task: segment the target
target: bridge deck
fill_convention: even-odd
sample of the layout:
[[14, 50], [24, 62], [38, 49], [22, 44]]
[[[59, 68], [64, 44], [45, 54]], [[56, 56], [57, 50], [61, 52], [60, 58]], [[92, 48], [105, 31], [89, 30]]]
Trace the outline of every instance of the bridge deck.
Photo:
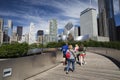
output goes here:
[[74, 72], [71, 72], [70, 70], [69, 74], [66, 74], [64, 70], [64, 67], [66, 67], [61, 64], [56, 67], [51, 69], [47, 71], [37, 75], [28, 79], [25, 80], [120, 80], [120, 72], [117, 66], [110, 60], [103, 56], [96, 54], [88, 52], [87, 53], [86, 60], [87, 64], [86, 64], [82, 66], [81, 66], [77, 64], [75, 64], [76, 68]]

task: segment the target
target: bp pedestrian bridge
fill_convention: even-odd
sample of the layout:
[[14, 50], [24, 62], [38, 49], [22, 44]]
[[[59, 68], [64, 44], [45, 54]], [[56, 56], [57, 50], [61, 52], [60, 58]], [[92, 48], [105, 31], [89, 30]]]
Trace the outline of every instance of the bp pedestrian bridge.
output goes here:
[[70, 71], [69, 74], [66, 74], [64, 70], [65, 67], [66, 66], [61, 63], [62, 59], [63, 61], [62, 57], [62, 53], [57, 49], [48, 49], [50, 50], [46, 52], [41, 54], [29, 56], [27, 57], [18, 58], [10, 59], [1, 59], [0, 62], [0, 80], [120, 80], [120, 52], [119, 50], [104, 48], [89, 47], [87, 50], [86, 61], [87, 62], [85, 65], [81, 66], [80, 65], [76, 63], [75, 66], [75, 70], [74, 72]]

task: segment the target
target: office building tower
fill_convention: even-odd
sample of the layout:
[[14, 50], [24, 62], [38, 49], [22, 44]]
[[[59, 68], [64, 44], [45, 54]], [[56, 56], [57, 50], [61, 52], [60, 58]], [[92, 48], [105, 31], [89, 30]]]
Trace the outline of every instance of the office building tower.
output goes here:
[[18, 36], [16, 32], [17, 31], [13, 31], [12, 40], [12, 42], [18, 42]]
[[74, 31], [74, 36], [80, 36], [81, 34], [80, 30], [80, 26], [76, 25], [75, 24]]
[[43, 44], [43, 30], [38, 30], [37, 33], [37, 43], [39, 44]]
[[117, 41], [120, 41], [120, 26], [117, 26], [116, 28], [116, 32], [117, 34], [116, 33], [117, 37]]
[[110, 41], [115, 41], [116, 39], [115, 23], [114, 18], [114, 13], [113, 4], [113, 0], [98, 0], [98, 4], [99, 14], [99, 24], [98, 31], [98, 35], [101, 36], [109, 37]]
[[17, 26], [17, 30], [18, 40], [19, 42], [22, 38], [23, 27], [21, 26]]
[[3, 34], [3, 43], [9, 43], [10, 39], [9, 35], [8, 34], [8, 27], [4, 27]]
[[3, 42], [3, 19], [0, 19], [0, 46]]
[[51, 21], [50, 19], [49, 30], [49, 36], [50, 34], [49, 41], [52, 42], [57, 42], [57, 20], [56, 19], [52, 19]]
[[88, 35], [89, 35], [89, 38], [93, 40], [98, 40], [94, 38], [98, 37], [98, 33], [97, 24], [97, 14], [96, 9], [92, 8], [88, 8], [86, 9], [85, 10], [81, 12], [80, 17], [80, 26], [81, 32], [81, 36]]
[[13, 25], [12, 20], [8, 20], [8, 35], [10, 38], [9, 43], [13, 42], [12, 41], [13, 29]]
[[29, 34], [29, 42], [27, 43], [31, 44], [36, 43], [36, 38], [34, 28], [35, 30], [35, 26], [34, 23], [30, 23], [30, 27]]
[[73, 33], [74, 37], [74, 41], [75, 40], [80, 36], [80, 26], [76, 25], [74, 27], [74, 35]]
[[68, 31], [72, 29], [73, 25], [72, 22], [68, 22], [65, 26], [65, 27]]
[[[64, 40], [65, 40], [69, 39], [67, 38], [74, 35], [74, 31], [73, 28], [72, 30], [73, 26], [72, 22], [68, 22], [65, 26], [64, 29], [62, 36], [63, 41]], [[69, 36], [69, 34], [70, 34], [70, 35]]]
[[0, 19], [0, 30], [3, 31], [3, 19]]
[[75, 27], [73, 25], [72, 28], [70, 30], [66, 30], [69, 31], [67, 33], [67, 37], [66, 37], [68, 41], [74, 41], [74, 36], [75, 38], [74, 33], [74, 31]]
[[67, 35], [68, 35], [70, 31], [73, 27], [73, 26], [72, 22], [68, 22], [65, 26], [65, 28]]
[[49, 41], [50, 43], [49, 38], [49, 34], [44, 34], [43, 41], [44, 39], [44, 44], [48, 43]]
[[29, 34], [28, 33], [24, 35], [23, 34], [24, 39], [23, 42], [25, 42], [29, 44]]

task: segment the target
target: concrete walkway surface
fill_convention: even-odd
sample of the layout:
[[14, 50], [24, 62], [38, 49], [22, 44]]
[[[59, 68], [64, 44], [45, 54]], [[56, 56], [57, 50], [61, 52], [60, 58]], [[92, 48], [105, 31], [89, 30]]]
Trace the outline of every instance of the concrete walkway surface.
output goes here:
[[49, 70], [39, 74], [28, 79], [25, 80], [120, 80], [120, 71], [118, 67], [110, 60], [105, 57], [94, 53], [88, 52], [87, 53], [86, 57], [86, 61], [87, 63], [85, 65], [81, 66], [80, 65], [76, 63], [75, 66], [75, 71], [73, 72], [70, 71], [69, 74], [65, 74], [67, 73], [64, 71], [65, 66], [62, 63], [55, 67]]

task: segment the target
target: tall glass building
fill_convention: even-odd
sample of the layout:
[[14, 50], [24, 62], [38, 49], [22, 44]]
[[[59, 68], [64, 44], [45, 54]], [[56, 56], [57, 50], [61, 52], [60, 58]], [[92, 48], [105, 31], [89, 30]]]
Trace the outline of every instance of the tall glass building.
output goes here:
[[17, 26], [17, 30], [18, 40], [21, 40], [22, 39], [22, 35], [23, 27], [21, 26]]
[[4, 43], [3, 42], [3, 19], [0, 19], [0, 44]]
[[12, 20], [8, 20], [8, 35], [10, 38], [9, 44], [10, 42], [11, 44], [13, 32], [13, 25]]
[[116, 33], [115, 26], [114, 15], [113, 0], [98, 0], [98, 4], [99, 14], [99, 20], [98, 35], [100, 36], [109, 37], [110, 41], [115, 41], [116, 39]]
[[35, 35], [36, 37], [35, 32], [36, 34], [35, 29], [35, 25], [32, 21], [30, 24], [29, 36], [28, 40], [29, 38], [29, 42], [27, 43], [31, 44], [36, 43], [36, 39]]
[[3, 38], [3, 43], [9, 43], [10, 39], [10, 36], [8, 34], [8, 27], [4, 27]]
[[56, 42], [57, 40], [57, 20], [56, 19], [52, 19], [51, 21], [50, 19], [49, 32], [50, 37], [49, 40], [51, 42]]
[[85, 9], [85, 10], [81, 12], [80, 17], [80, 24], [81, 32], [81, 36], [83, 36], [88, 35], [90, 39], [94, 40], [98, 40], [96, 38], [98, 37], [98, 33], [97, 24], [97, 14], [96, 9], [92, 8], [89, 8]]
[[44, 34], [43, 30], [38, 30], [37, 33], [37, 43], [39, 43], [43, 44], [43, 34]]

